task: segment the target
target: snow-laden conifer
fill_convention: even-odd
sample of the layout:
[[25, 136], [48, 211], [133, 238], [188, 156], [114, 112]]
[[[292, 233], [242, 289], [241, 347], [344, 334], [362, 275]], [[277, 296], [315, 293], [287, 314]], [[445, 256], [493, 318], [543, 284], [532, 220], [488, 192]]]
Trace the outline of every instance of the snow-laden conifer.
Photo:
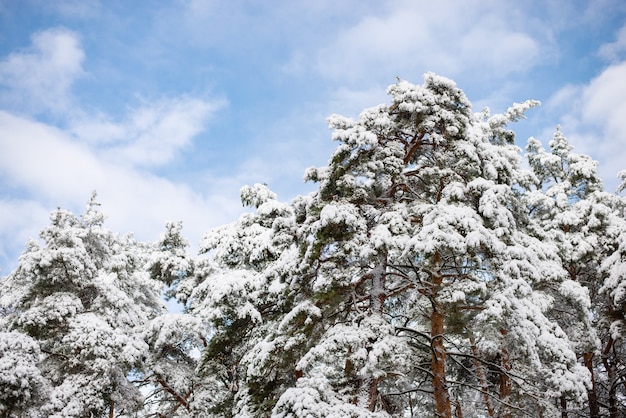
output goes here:
[[[565, 392], [582, 402], [588, 374], [578, 365], [566, 334], [544, 315], [552, 300], [535, 286], [540, 281], [558, 286], [564, 277], [553, 248], [524, 233], [520, 226], [526, 222], [514, 185], [519, 175], [520, 151], [512, 145], [512, 133], [505, 129], [506, 122], [517, 119], [535, 102], [516, 105], [503, 115], [473, 115], [469, 101], [452, 81], [427, 73], [423, 86], [401, 81], [389, 88], [392, 103], [365, 110], [356, 121], [335, 115], [330, 120], [338, 146], [327, 167], [309, 170], [307, 178], [319, 182], [319, 190], [295, 210], [301, 221], [303, 261], [310, 269], [309, 287], [317, 306], [322, 310], [322, 338], [296, 365], [303, 375], [326, 379], [336, 392], [321, 398], [339, 399], [371, 412], [410, 410], [415, 403], [442, 416], [451, 416], [453, 405], [481, 399], [487, 411], [526, 410], [551, 407], [544, 394], [556, 397]], [[486, 363], [495, 367], [490, 376], [479, 376]], [[299, 391], [311, 389], [295, 387], [283, 395], [298, 398]], [[321, 352], [315, 363], [308, 359], [316, 352]], [[492, 386], [494, 377], [501, 382], [500, 388]], [[280, 400], [283, 411], [287, 401]]]
[[[202, 348], [196, 372], [201, 382], [199, 389], [194, 391], [194, 401], [190, 406], [196, 416], [267, 416], [279, 395], [296, 381], [293, 372], [293, 360], [288, 357], [273, 358], [271, 364], [265, 363], [261, 357], [248, 362], [251, 353], [262, 353], [270, 349], [264, 342], [265, 337], [274, 333], [280, 326], [279, 322], [293, 302], [285, 293], [293, 268], [297, 266], [297, 249], [294, 244], [295, 226], [293, 207], [276, 200], [276, 195], [263, 184], [242, 187], [241, 194], [243, 204], [256, 208], [254, 212], [244, 214], [235, 222], [218, 228], [206, 234], [200, 245], [201, 256], [195, 262], [194, 273], [181, 278], [174, 293], [185, 303], [186, 313], [209, 325], [210, 332], [206, 347]], [[286, 364], [289, 372], [283, 373]]]
[[67, 211], [58, 209], [51, 214], [51, 224], [41, 231], [42, 242], [30, 241], [15, 270], [0, 283], [1, 291], [0, 304], [7, 314], [3, 320], [3, 328], [13, 336], [26, 335], [25, 341], [35, 341], [41, 358], [34, 362], [46, 384], [47, 402], [41, 405], [32, 403], [30, 412], [37, 415], [71, 417], [115, 415], [139, 410], [143, 405], [143, 396], [129, 380], [131, 372], [141, 365], [147, 354], [148, 347], [141, 337], [142, 326], [164, 310], [157, 286], [153, 284], [144, 268], [146, 261], [146, 250], [129, 236], [119, 236], [106, 229], [103, 224], [104, 218], [93, 195], [84, 215], [80, 218]]
[[[588, 412], [591, 417], [601, 417], [610, 403], [609, 390], [604, 383], [607, 379], [606, 375], [617, 363], [606, 360], [612, 355], [615, 338], [610, 333], [612, 302], [602, 292], [611, 281], [604, 268], [612, 257], [606, 258], [616, 249], [622, 223], [614, 209], [617, 201], [616, 197], [603, 191], [602, 181], [597, 173], [597, 162], [586, 155], [574, 153], [573, 148], [559, 128], [550, 142], [548, 152], [535, 137], [528, 140], [527, 157], [533, 174], [526, 180], [525, 200], [532, 219], [531, 227], [535, 235], [556, 245], [561, 263], [567, 274], [567, 279], [558, 286], [543, 286], [546, 293], [551, 294], [554, 301], [548, 315], [561, 326], [568, 335], [579, 359], [589, 371], [592, 379], [588, 392]], [[561, 398], [561, 408], [574, 409], [573, 405], [568, 405], [568, 397]]]
[[208, 324], [200, 316], [189, 314], [189, 297], [197, 283], [194, 276], [198, 260], [188, 252], [189, 242], [182, 236], [182, 222], [167, 222], [165, 231], [150, 252], [148, 267], [151, 277], [165, 285], [165, 297], [176, 301], [181, 312], [167, 313], [153, 319], [144, 327], [143, 336], [149, 348], [141, 384], [147, 395], [145, 413], [165, 417], [194, 417], [211, 416], [209, 410], [214, 403], [216, 395], [214, 382], [210, 379], [204, 379], [199, 376], [198, 369], [199, 361], [202, 351], [206, 347], [210, 332]]
[[473, 114], [469, 100], [451, 80], [428, 73], [420, 86], [402, 80], [388, 89], [392, 103], [364, 110], [356, 120], [334, 115], [328, 120], [338, 146], [325, 167], [308, 169], [306, 179], [318, 183], [318, 190], [287, 205], [277, 202], [273, 194], [258, 186], [243, 190], [244, 200], [258, 208], [256, 213], [243, 215], [238, 222], [209, 233], [203, 246], [212, 258], [191, 298], [195, 310], [218, 326], [204, 361], [208, 373], [226, 375], [231, 401], [223, 405], [236, 416], [337, 416], [374, 417], [395, 415], [448, 416], [457, 413], [510, 416], [539, 410], [554, 414], [556, 400], [564, 395], [582, 403], [585, 399], [589, 373], [579, 364], [567, 333], [547, 316], [555, 301], [543, 287], [561, 287], [566, 277], [554, 246], [527, 232], [528, 218], [516, 184], [520, 178], [520, 150], [513, 145], [513, 133], [505, 126], [537, 102], [518, 103], [502, 115]]

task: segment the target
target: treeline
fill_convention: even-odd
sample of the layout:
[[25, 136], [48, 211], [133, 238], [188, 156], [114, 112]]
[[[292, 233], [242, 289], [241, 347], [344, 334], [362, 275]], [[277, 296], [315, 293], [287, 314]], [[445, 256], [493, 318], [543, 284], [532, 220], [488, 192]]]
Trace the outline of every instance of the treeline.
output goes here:
[[[626, 200], [604, 191], [595, 160], [575, 152], [559, 129], [546, 147], [531, 137], [524, 152], [514, 144], [514, 132], [507, 127], [537, 102], [518, 103], [502, 114], [474, 113], [464, 93], [450, 80], [428, 73], [420, 86], [402, 80], [388, 88], [392, 103], [364, 110], [357, 120], [336, 116], [328, 118], [337, 146], [326, 167], [308, 169], [305, 177], [319, 186], [316, 191], [284, 204], [263, 184], [241, 189], [242, 202], [252, 209], [233, 223], [208, 232], [200, 243], [200, 255], [191, 255], [178, 223], [168, 223], [161, 240], [149, 244], [107, 230], [95, 194], [80, 217], [62, 209], [54, 212], [39, 241], [29, 241], [16, 269], [0, 282], [0, 417], [9, 417], [491, 417], [618, 417], [626, 415], [624, 316], [626, 305]], [[183, 313], [167, 313], [162, 295], [180, 302]]]

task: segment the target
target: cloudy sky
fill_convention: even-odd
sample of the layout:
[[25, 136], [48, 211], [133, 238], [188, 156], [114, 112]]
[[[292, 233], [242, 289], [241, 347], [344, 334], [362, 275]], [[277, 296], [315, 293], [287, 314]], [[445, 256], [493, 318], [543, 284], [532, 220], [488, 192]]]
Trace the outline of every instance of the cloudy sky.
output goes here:
[[508, 0], [374, 0], [163, 0], [141, 1], [113, 0], [0, 0], [0, 265], [3, 276], [13, 268], [26, 240], [48, 224], [48, 213], [59, 206], [81, 214], [93, 190], [97, 191], [109, 228], [120, 233], [133, 232], [141, 240], [156, 240], [168, 220], [183, 220], [185, 234], [195, 246], [205, 231], [236, 218], [242, 211], [238, 192], [242, 185], [265, 181], [284, 201], [313, 189], [301, 180], [306, 167], [325, 164], [334, 146], [324, 119], [332, 113], [355, 116], [364, 108], [386, 102], [385, 88], [399, 77], [420, 84], [424, 73], [430, 70], [455, 80], [473, 102], [476, 112], [487, 106], [494, 112], [504, 111], [510, 104], [532, 98], [544, 104], [515, 126], [520, 147], [531, 134], [547, 143], [558, 124], [578, 152], [587, 153], [597, 160], [608, 191], [617, 187], [616, 173], [626, 167], [626, 3], [622, 0]]

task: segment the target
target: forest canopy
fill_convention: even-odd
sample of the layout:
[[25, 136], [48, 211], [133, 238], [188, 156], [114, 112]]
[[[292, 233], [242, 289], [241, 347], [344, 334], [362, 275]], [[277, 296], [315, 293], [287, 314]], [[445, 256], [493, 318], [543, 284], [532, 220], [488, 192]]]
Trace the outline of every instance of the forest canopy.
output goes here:
[[[29, 240], [16, 268], [0, 281], [0, 417], [392, 417], [623, 416], [626, 412], [624, 349], [626, 294], [626, 230], [624, 197], [604, 191], [595, 160], [575, 152], [559, 127], [546, 145], [533, 137], [521, 149], [510, 126], [538, 102], [516, 103], [501, 115], [475, 111], [462, 90], [451, 80], [428, 72], [420, 85], [401, 80], [388, 87], [389, 103], [366, 109], [355, 119], [334, 115], [327, 119], [337, 145], [326, 166], [310, 168], [304, 175], [317, 189], [284, 203], [264, 183], [242, 187], [241, 198], [246, 209], [236, 221], [205, 233], [198, 254], [191, 254], [180, 222], [168, 222], [158, 242], [143, 242], [108, 230], [95, 192], [81, 216], [58, 208], [37, 240]], [[168, 313], [163, 298], [177, 300], [183, 312]]]

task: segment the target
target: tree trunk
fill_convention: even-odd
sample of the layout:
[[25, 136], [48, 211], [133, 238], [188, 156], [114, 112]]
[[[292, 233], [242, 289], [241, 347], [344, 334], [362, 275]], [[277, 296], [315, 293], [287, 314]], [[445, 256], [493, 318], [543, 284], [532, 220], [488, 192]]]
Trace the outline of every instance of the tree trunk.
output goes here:
[[463, 414], [461, 404], [457, 399], [454, 403], [455, 405], [455, 418], [463, 418]]
[[610, 336], [607, 344], [602, 354], [602, 361], [607, 373], [609, 380], [609, 400], [609, 413], [611, 418], [619, 418], [619, 412], [617, 408], [616, 395], [616, 386], [615, 382], [616, 380], [615, 371], [609, 360], [610, 354], [612, 350], [613, 346], [613, 340]]
[[567, 400], [565, 396], [566, 395], [561, 395], [560, 399], [561, 417], [562, 418], [568, 418], [567, 407]]
[[[378, 316], [382, 318], [386, 296], [385, 292], [387, 263], [387, 254], [381, 254], [379, 264], [375, 267], [371, 273], [370, 308], [370, 314], [373, 316]], [[378, 399], [378, 384], [380, 379], [372, 376], [368, 376], [362, 378], [359, 390], [359, 404], [371, 411], [375, 410]]]
[[599, 418], [600, 414], [600, 411], [597, 397], [595, 376], [594, 371], [593, 362], [594, 352], [588, 352], [583, 354], [583, 358], [584, 364], [590, 372], [591, 378], [592, 387], [588, 392], [589, 410], [590, 418]]
[[176, 400], [178, 402], [174, 406], [174, 412], [181, 405], [185, 407], [189, 412], [190, 408], [189, 403], [187, 399], [191, 393], [191, 391], [184, 396], [182, 396], [173, 389], [165, 380], [160, 374], [155, 374], [156, 380], [161, 386], [164, 390], [171, 394]]
[[494, 411], [490, 401], [489, 394], [489, 389], [485, 377], [483, 365], [479, 362], [478, 357], [478, 353], [473, 336], [471, 335], [471, 331], [469, 331], [470, 335], [469, 337], [470, 345], [473, 357], [473, 361], [479, 383], [487, 410], [489, 417], [494, 417]]
[[[508, 373], [510, 372], [511, 368], [509, 354], [506, 348], [503, 343], [500, 354], [501, 360], [501, 364], [503, 371], [500, 375], [499, 380], [499, 397], [502, 401], [509, 397], [511, 389], [511, 381]], [[511, 412], [509, 408], [505, 408], [499, 415], [503, 418], [511, 418], [512, 416]], [[500, 331], [504, 339], [509, 332], [505, 329], [501, 329]]]
[[447, 384], [445, 364], [446, 355], [446, 351], [444, 343], [444, 327], [445, 315], [439, 303], [435, 300], [436, 296], [436, 290], [442, 285], [442, 275], [433, 273], [432, 277], [434, 288], [434, 295], [431, 301], [433, 310], [430, 316], [431, 326], [431, 370], [433, 374], [433, 386], [436, 412], [438, 417], [447, 418], [452, 418], [451, 404]]
[[386, 298], [385, 287], [386, 272], [387, 266], [386, 255], [381, 256], [380, 264], [372, 271], [372, 285], [370, 293], [370, 310], [373, 315], [382, 316], [384, 304]]
[[366, 378], [363, 378], [361, 385], [360, 404], [365, 407], [370, 411], [375, 411], [378, 398], [378, 386], [379, 378], [375, 378], [370, 376]]
[[444, 338], [443, 336], [445, 315], [437, 310], [433, 310], [431, 317], [431, 369], [433, 373], [433, 382], [436, 411], [438, 417], [447, 418], [451, 418], [451, 404], [447, 385], [445, 365], [446, 352], [444, 344]]

